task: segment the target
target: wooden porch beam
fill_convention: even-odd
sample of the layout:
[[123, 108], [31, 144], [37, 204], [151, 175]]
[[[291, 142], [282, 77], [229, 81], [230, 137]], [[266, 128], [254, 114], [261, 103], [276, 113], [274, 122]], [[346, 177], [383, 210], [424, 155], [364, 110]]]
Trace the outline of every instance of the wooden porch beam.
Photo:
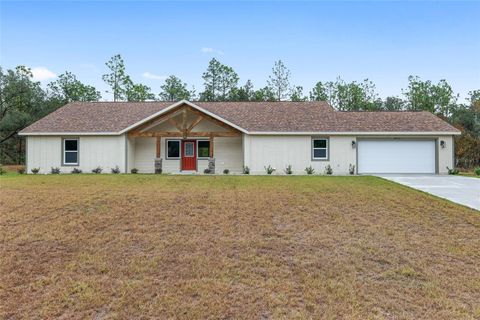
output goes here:
[[192, 129], [200, 123], [204, 118], [202, 115], [199, 115], [196, 120], [193, 121], [191, 125], [187, 128], [187, 133], [190, 133]]
[[[135, 137], [183, 137], [183, 132], [130, 132], [128, 136]], [[211, 137], [209, 136], [218, 137], [236, 137], [242, 135], [238, 132], [190, 132], [187, 137]]]
[[209, 157], [212, 158], [213, 158], [214, 152], [214, 136], [212, 135], [210, 135], [209, 144], [210, 144], [209, 153]]
[[240, 132], [240, 131], [217, 119], [205, 114], [204, 113], [193, 108], [189, 106], [188, 105], [188, 110], [193, 113], [202, 116], [204, 116], [208, 117], [208, 120], [213, 122], [218, 125], [230, 131], [236, 132]]
[[167, 120], [181, 132], [182, 130], [181, 126], [178, 124], [179, 123], [174, 120], [176, 119], [170, 118]]
[[143, 132], [152, 128], [166, 121], [170, 118], [174, 118], [177, 114], [181, 112], [181, 110], [173, 110], [173, 111], [166, 112], [168, 113], [162, 115], [158, 118], [152, 120], [142, 125], [136, 129], [134, 130], [138, 131]]
[[156, 158], [160, 158], [160, 154], [161, 154], [160, 150], [161, 144], [161, 137], [157, 136], [159, 137], [156, 137]]

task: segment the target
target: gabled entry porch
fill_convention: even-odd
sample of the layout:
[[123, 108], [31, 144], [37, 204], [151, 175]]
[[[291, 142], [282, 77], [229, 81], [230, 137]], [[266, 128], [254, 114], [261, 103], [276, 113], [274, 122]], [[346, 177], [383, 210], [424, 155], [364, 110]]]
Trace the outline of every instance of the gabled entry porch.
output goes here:
[[187, 104], [183, 104], [131, 130], [128, 134], [128, 145], [129, 168], [139, 168], [139, 172], [150, 173], [155, 172], [160, 173], [199, 172], [222, 173], [224, 169], [228, 169], [232, 172], [241, 172], [243, 168], [243, 153], [242, 132], [223, 122]]

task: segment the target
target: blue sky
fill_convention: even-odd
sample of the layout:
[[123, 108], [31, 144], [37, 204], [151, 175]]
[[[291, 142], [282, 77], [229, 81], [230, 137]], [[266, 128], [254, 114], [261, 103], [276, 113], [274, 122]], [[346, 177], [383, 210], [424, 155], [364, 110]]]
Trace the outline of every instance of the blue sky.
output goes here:
[[316, 82], [334, 80], [338, 75], [348, 81], [367, 79], [374, 81], [381, 96], [400, 95], [410, 74], [435, 81], [445, 78], [464, 99], [468, 91], [480, 88], [480, 2], [259, 2], [99, 2], [36, 2], [0, 2], [0, 65], [4, 68], [26, 65], [35, 69], [38, 77], [45, 83], [55, 79], [50, 77], [70, 70], [82, 81], [96, 86], [108, 100], [109, 95], [104, 93], [107, 88], [100, 77], [107, 71], [104, 64], [113, 54], [120, 53], [125, 60], [127, 71], [135, 81], [149, 85], [157, 94], [165, 76], [175, 74], [190, 85], [195, 85], [198, 93], [203, 89], [201, 76], [212, 56], [231, 66], [239, 74], [241, 85], [250, 78], [256, 87], [264, 86], [275, 60], [282, 59], [292, 72], [292, 84], [302, 85], [307, 93]]

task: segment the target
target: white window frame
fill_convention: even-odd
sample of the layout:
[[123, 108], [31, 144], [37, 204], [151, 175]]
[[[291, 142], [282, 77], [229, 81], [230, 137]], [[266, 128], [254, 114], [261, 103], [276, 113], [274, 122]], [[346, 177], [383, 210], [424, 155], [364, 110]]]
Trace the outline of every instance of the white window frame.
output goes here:
[[[211, 146], [210, 144], [210, 140], [206, 139], [197, 139], [197, 147], [196, 145], [197, 149], [196, 148], [197, 152], [197, 158], [200, 159], [209, 159], [210, 157], [210, 150]], [[201, 142], [204, 141], [209, 142], [209, 155], [206, 157], [200, 157], [199, 154], [199, 142]]]
[[[178, 139], [166, 139], [165, 144], [165, 159], [170, 160], [176, 160], [181, 159], [182, 153], [182, 140]], [[169, 142], [178, 142], [179, 144], [179, 157], [169, 157], [168, 152], [168, 146]]]
[[[62, 142], [62, 165], [65, 166], [78, 166], [79, 164], [79, 138], [64, 138]], [[65, 146], [67, 141], [76, 141], [77, 143], [77, 150], [73, 151], [74, 150], [66, 150]], [[66, 155], [67, 151], [69, 153], [76, 153], [77, 157], [77, 161], [75, 162], [66, 162]]]
[[[323, 137], [313, 137], [311, 143], [311, 152], [312, 160], [319, 161], [328, 161], [329, 159], [329, 138]], [[326, 143], [326, 147], [324, 148], [315, 148], [314, 146], [314, 142], [318, 140], [324, 140]], [[325, 157], [315, 157], [315, 150], [325, 150]]]

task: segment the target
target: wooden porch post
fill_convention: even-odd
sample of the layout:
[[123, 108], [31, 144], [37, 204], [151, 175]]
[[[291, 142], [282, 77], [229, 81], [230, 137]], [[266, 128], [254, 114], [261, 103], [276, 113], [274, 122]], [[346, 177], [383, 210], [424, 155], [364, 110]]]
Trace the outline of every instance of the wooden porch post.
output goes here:
[[214, 139], [213, 135], [210, 135], [209, 144], [210, 142], [209, 154], [210, 152], [209, 157], [212, 158], [213, 158], [214, 150]]
[[156, 158], [160, 158], [160, 153], [161, 153], [160, 151], [161, 137], [156, 137]]

